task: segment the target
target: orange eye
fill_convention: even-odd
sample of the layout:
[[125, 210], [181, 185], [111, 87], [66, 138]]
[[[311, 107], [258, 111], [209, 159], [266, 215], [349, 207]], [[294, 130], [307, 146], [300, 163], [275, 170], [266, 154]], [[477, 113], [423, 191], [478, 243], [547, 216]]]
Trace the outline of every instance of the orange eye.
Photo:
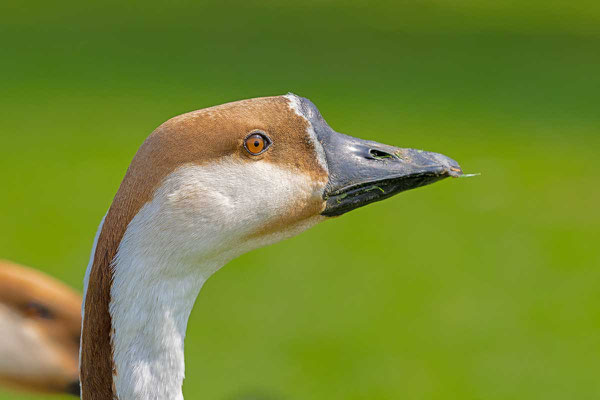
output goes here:
[[252, 134], [245, 139], [244, 146], [249, 153], [253, 155], [257, 155], [262, 153], [269, 147], [270, 143], [269, 139], [265, 136], [261, 134], [256, 133]]

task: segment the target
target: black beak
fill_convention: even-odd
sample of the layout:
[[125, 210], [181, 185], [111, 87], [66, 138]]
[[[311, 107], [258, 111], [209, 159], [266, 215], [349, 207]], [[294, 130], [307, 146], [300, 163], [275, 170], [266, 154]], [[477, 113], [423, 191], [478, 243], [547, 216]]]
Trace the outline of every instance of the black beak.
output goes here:
[[79, 380], [78, 380], [70, 383], [65, 389], [65, 393], [73, 395], [79, 397], [80, 395], [80, 384]]
[[401, 192], [436, 182], [447, 177], [457, 177], [463, 174], [460, 166], [453, 160], [443, 155], [419, 150], [398, 148], [356, 138], [332, 131], [322, 142], [328, 164], [329, 180], [325, 190], [326, 207], [322, 214], [328, 216], [337, 216], [362, 206], [385, 199]]
[[302, 113], [310, 120], [318, 141], [322, 144], [329, 173], [329, 179], [324, 194], [326, 206], [322, 214], [326, 216], [336, 216], [371, 203], [385, 199], [401, 192], [436, 182], [447, 177], [460, 177], [463, 173], [457, 162], [441, 154], [412, 149], [403, 149], [353, 137], [336, 132], [325, 122], [314, 104], [307, 99], [301, 98]]

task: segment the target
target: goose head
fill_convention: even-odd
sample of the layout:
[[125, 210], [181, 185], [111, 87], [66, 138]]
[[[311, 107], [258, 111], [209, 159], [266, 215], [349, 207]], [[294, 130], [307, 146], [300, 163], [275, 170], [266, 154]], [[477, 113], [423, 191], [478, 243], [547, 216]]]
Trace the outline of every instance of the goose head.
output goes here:
[[183, 340], [190, 310], [203, 283], [218, 269], [236, 256], [297, 234], [321, 221], [414, 188], [463, 173], [456, 162], [440, 154], [394, 147], [341, 134], [329, 127], [313, 103], [307, 99], [289, 95], [245, 100], [183, 114], [164, 123], [149, 136], [137, 152], [105, 218], [99, 228], [86, 275], [83, 315], [81, 378], [83, 399], [180, 398], [183, 375]]
[[9, 262], [0, 260], [0, 382], [18, 388], [53, 393], [61, 393], [79, 394], [78, 370], [78, 354], [81, 324], [81, 296], [72, 289], [58, 281], [38, 271]]

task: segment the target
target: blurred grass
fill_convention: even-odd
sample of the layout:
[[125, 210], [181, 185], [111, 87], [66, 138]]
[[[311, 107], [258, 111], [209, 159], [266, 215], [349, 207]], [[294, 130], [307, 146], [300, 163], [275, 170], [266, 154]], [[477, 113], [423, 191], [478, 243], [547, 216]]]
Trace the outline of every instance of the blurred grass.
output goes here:
[[[482, 172], [479, 178], [439, 183], [365, 208], [319, 226], [298, 237], [238, 258], [208, 281], [192, 315], [188, 332], [186, 398], [228, 399], [253, 392], [280, 399], [595, 399], [600, 397], [600, 296], [599, 292], [600, 168], [597, 158], [600, 147], [600, 3], [593, 1], [561, 1], [495, 2], [434, 0], [368, 3], [314, 0], [291, 4], [268, 2], [44, 2], [6, 3], [0, 6], [1, 92], [0, 164], [4, 189], [0, 201], [0, 256], [40, 268], [80, 289], [93, 236], [137, 147], [156, 126], [175, 114], [236, 99], [294, 92], [312, 99], [335, 130], [374, 140], [442, 152], [458, 160], [467, 172]], [[34, 399], [14, 392], [0, 392], [0, 399]]]

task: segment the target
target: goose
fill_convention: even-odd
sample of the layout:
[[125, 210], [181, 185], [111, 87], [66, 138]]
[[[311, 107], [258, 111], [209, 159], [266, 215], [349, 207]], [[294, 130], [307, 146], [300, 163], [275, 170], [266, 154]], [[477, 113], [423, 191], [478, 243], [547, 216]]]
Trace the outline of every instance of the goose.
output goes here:
[[184, 341], [189, 314], [206, 279], [237, 256], [295, 235], [320, 222], [409, 189], [429, 184], [447, 177], [459, 177], [463, 172], [455, 161], [441, 154], [390, 146], [337, 133], [327, 124], [311, 100], [291, 94], [242, 100], [179, 115], [160, 125], [143, 143], [135, 155], [106, 214], [98, 228], [84, 280], [83, 322], [80, 355], [81, 396], [83, 400], [183, 399], [182, 384], [184, 377]]
[[42, 272], [0, 259], [0, 383], [11, 387], [48, 393], [65, 393], [80, 395], [78, 359], [81, 323], [81, 296], [71, 288]]

